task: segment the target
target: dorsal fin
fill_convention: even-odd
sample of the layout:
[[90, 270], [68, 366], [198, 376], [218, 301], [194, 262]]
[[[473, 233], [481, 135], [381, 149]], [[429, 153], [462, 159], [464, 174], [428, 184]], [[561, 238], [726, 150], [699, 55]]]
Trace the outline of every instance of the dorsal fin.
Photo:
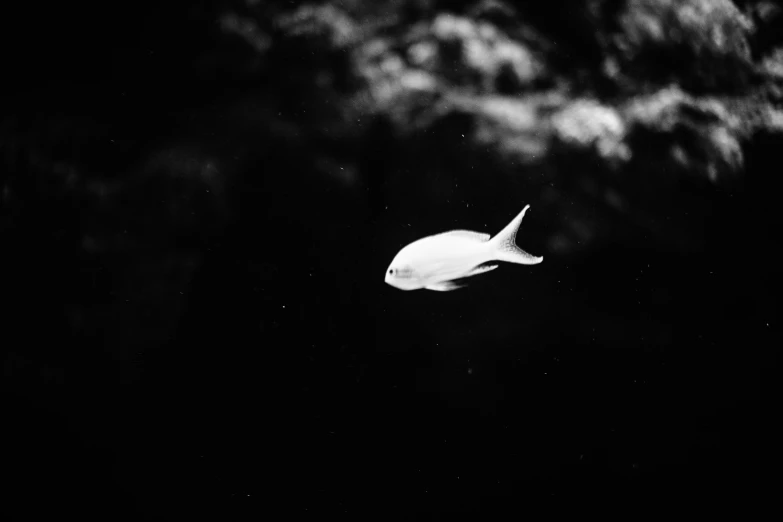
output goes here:
[[482, 233], [466, 230], [454, 230], [440, 234], [446, 236], [463, 237], [467, 239], [472, 239], [478, 242], [487, 242], [490, 238], [490, 234]]

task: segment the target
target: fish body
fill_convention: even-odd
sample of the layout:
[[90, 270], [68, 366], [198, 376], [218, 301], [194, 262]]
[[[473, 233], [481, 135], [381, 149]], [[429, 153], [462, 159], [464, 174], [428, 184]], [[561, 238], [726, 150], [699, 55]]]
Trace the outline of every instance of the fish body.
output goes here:
[[390, 285], [402, 290], [428, 289], [438, 291], [448, 291], [460, 288], [453, 280], [477, 275], [497, 268], [497, 264], [486, 264], [495, 261], [501, 261], [529, 265], [541, 263], [544, 257], [533, 256], [518, 248], [515, 242], [516, 234], [529, 205], [527, 205], [502, 231], [492, 238], [488, 234], [465, 230], [455, 230], [422, 238], [404, 247], [395, 257], [386, 271], [385, 282]]

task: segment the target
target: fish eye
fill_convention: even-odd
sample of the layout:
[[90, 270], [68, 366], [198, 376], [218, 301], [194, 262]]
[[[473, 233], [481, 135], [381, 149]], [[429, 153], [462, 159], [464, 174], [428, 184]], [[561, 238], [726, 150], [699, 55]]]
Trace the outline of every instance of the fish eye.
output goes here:
[[394, 269], [389, 269], [389, 275], [394, 275]]

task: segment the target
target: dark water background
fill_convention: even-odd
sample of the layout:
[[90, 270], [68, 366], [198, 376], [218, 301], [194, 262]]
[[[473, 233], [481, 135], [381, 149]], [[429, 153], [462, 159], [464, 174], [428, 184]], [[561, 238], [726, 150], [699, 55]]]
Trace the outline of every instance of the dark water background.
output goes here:
[[[775, 496], [780, 459], [779, 398], [779, 164], [780, 134], [759, 134], [745, 143], [741, 183], [719, 188], [685, 178], [642, 201], [655, 211], [662, 237], [621, 214], [587, 246], [563, 252], [550, 240], [563, 223], [580, 220], [564, 210], [575, 204], [599, 215], [603, 211], [562, 190], [552, 202], [530, 178], [542, 170], [554, 174], [566, 187], [593, 172], [589, 160], [554, 158], [543, 165], [506, 167], [462, 138], [472, 123], [456, 118], [401, 138], [382, 117], [355, 122], [369, 131], [346, 136], [328, 126], [332, 101], [293, 72], [259, 77], [240, 72], [249, 60], [236, 42], [223, 42], [211, 20], [230, 3], [127, 12], [65, 9], [12, 34], [11, 82], [3, 124], [2, 328], [4, 521], [66, 516], [105, 520], [256, 520], [276, 515], [287, 521], [327, 516], [367, 520], [495, 519], [620, 513], [627, 517], [662, 511], [761, 507]], [[495, 234], [527, 204], [531, 205], [518, 237], [519, 246], [546, 259], [535, 267], [504, 265], [456, 292], [402, 292], [383, 284], [384, 270], [400, 247], [425, 235], [459, 227]], [[683, 220], [691, 248], [677, 248], [680, 226], [665, 227]], [[32, 20], [33, 8], [18, 8], [18, 20]], [[294, 62], [303, 55], [281, 53], [274, 60]], [[695, 230], [683, 215], [689, 211], [699, 216]]]

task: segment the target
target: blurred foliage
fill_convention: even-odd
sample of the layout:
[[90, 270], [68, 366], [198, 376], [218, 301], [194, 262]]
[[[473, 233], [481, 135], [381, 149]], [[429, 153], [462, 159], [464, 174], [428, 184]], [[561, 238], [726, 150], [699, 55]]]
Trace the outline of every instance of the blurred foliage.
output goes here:
[[619, 31], [613, 38], [613, 46], [619, 53], [620, 69], [629, 76], [629, 80], [648, 79], [660, 83], [674, 81], [691, 91], [700, 92], [729, 92], [745, 88], [752, 70], [747, 37], [752, 27], [751, 23], [730, 0], [692, 0], [684, 1], [639, 0], [629, 2], [619, 17]]
[[[412, 15], [399, 4], [398, 18], [361, 11], [357, 3], [343, 9], [331, 4], [305, 6], [283, 17], [279, 27], [284, 41], [296, 40], [318, 58], [308, 70], [321, 97], [329, 97], [340, 107], [332, 122], [320, 121], [321, 126], [337, 125], [347, 135], [367, 137], [368, 127], [356, 125], [364, 118], [375, 117], [391, 123], [397, 140], [430, 140], [435, 154], [451, 154], [454, 147], [473, 149], [478, 159], [488, 147], [498, 156], [499, 172], [527, 181], [526, 200], [550, 200], [552, 208], [539, 208], [562, 223], [549, 245], [563, 253], [590, 245], [584, 238], [612, 235], [605, 222], [642, 227], [671, 248], [698, 247], [704, 209], [691, 208], [695, 201], [672, 197], [673, 207], [648, 200], [619, 177], [636, 176], [639, 186], [656, 188], [646, 194], [672, 193], [671, 178], [730, 188], [743, 170], [742, 146], [759, 131], [779, 132], [779, 114], [774, 97], [778, 84], [772, 52], [753, 59], [752, 38], [773, 18], [774, 8], [764, 3], [744, 5], [744, 12], [732, 2], [643, 0], [553, 3], [547, 8], [493, 1], [463, 4], [417, 3]], [[575, 219], [590, 233], [579, 239], [567, 228]], [[564, 187], [563, 180], [577, 175], [585, 182]], [[684, 216], [690, 208], [692, 217], [671, 222], [670, 214]], [[575, 25], [552, 25], [562, 15]], [[395, 175], [391, 173], [364, 172], [363, 177]], [[465, 140], [450, 140], [449, 133], [465, 134]], [[575, 173], [588, 162], [590, 172]], [[408, 13], [407, 24], [400, 23], [402, 12]]]

